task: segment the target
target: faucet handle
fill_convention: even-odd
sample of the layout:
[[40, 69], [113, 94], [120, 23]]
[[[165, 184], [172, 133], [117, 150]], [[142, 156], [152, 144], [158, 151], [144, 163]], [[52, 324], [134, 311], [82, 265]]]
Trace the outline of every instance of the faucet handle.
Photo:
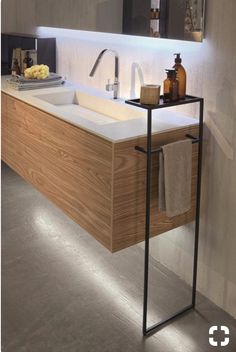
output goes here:
[[110, 83], [110, 79], [108, 79], [108, 81], [106, 85], [106, 90], [109, 91], [113, 91], [114, 89], [114, 85]]

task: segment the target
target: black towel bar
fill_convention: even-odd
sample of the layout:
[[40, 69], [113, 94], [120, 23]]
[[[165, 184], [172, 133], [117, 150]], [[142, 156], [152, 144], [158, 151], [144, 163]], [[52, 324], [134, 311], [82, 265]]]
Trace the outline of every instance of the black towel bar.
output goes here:
[[[186, 134], [186, 137], [192, 139], [192, 144], [198, 143], [199, 142], [199, 138], [197, 138], [189, 134]], [[143, 153], [147, 154], [147, 150], [144, 148], [139, 146], [135, 146], [135, 150], [137, 150]], [[150, 152], [152, 153], [150, 154], [158, 153], [163, 151], [162, 147], [158, 147], [160, 148], [154, 149]]]

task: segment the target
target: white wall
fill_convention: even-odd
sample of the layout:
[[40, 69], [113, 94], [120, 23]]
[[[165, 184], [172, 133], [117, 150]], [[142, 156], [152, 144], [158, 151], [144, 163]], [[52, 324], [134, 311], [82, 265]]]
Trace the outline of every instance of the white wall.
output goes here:
[[[113, 58], [107, 55], [97, 72], [95, 78], [89, 78], [89, 72], [99, 51], [107, 47], [118, 50], [120, 57], [120, 70], [121, 94], [126, 97], [139, 95], [139, 81], [137, 72], [141, 72], [146, 83], [161, 83], [164, 78], [164, 69], [171, 66], [173, 62], [172, 54], [177, 51], [182, 52], [183, 62], [188, 73], [188, 93], [205, 97], [205, 143], [203, 164], [202, 203], [199, 260], [198, 289], [209, 298], [236, 318], [236, 193], [236, 85], [235, 81], [236, 73], [235, 61], [236, 57], [236, 24], [235, 20], [236, 6], [235, 0], [228, 0], [226, 5], [224, 0], [208, 0], [206, 24], [206, 38], [203, 44], [183, 42], [90, 33], [74, 31], [54, 30], [54, 34], [58, 37], [57, 43], [58, 71], [66, 76], [70, 80], [103, 89], [107, 78], [113, 78]], [[193, 228], [189, 225], [166, 234], [152, 240], [151, 250], [154, 257], [176, 272], [188, 282], [190, 281], [191, 271]], [[15, 14], [20, 32], [24, 26], [25, 18], [21, 11], [20, 17]]]

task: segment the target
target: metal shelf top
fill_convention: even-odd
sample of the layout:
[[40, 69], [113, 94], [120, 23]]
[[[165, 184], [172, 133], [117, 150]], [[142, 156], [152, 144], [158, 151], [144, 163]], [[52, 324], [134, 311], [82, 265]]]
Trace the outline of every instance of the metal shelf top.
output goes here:
[[189, 95], [186, 95], [186, 97], [177, 101], [169, 102], [164, 102], [163, 96], [160, 96], [160, 101], [158, 105], [148, 105], [142, 104], [140, 103], [140, 99], [136, 99], [126, 100], [125, 103], [141, 108], [148, 110], [152, 110], [169, 107], [187, 104], [199, 102], [203, 100], [203, 98], [193, 96]]

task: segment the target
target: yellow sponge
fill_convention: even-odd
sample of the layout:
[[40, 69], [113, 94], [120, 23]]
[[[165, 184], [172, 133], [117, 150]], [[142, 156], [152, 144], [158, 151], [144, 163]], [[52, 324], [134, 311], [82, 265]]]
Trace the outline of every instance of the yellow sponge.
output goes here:
[[44, 79], [48, 77], [49, 75], [49, 67], [46, 65], [40, 64], [42, 65], [35, 65], [29, 68], [27, 68], [24, 72], [24, 74], [25, 78], [30, 79]]

